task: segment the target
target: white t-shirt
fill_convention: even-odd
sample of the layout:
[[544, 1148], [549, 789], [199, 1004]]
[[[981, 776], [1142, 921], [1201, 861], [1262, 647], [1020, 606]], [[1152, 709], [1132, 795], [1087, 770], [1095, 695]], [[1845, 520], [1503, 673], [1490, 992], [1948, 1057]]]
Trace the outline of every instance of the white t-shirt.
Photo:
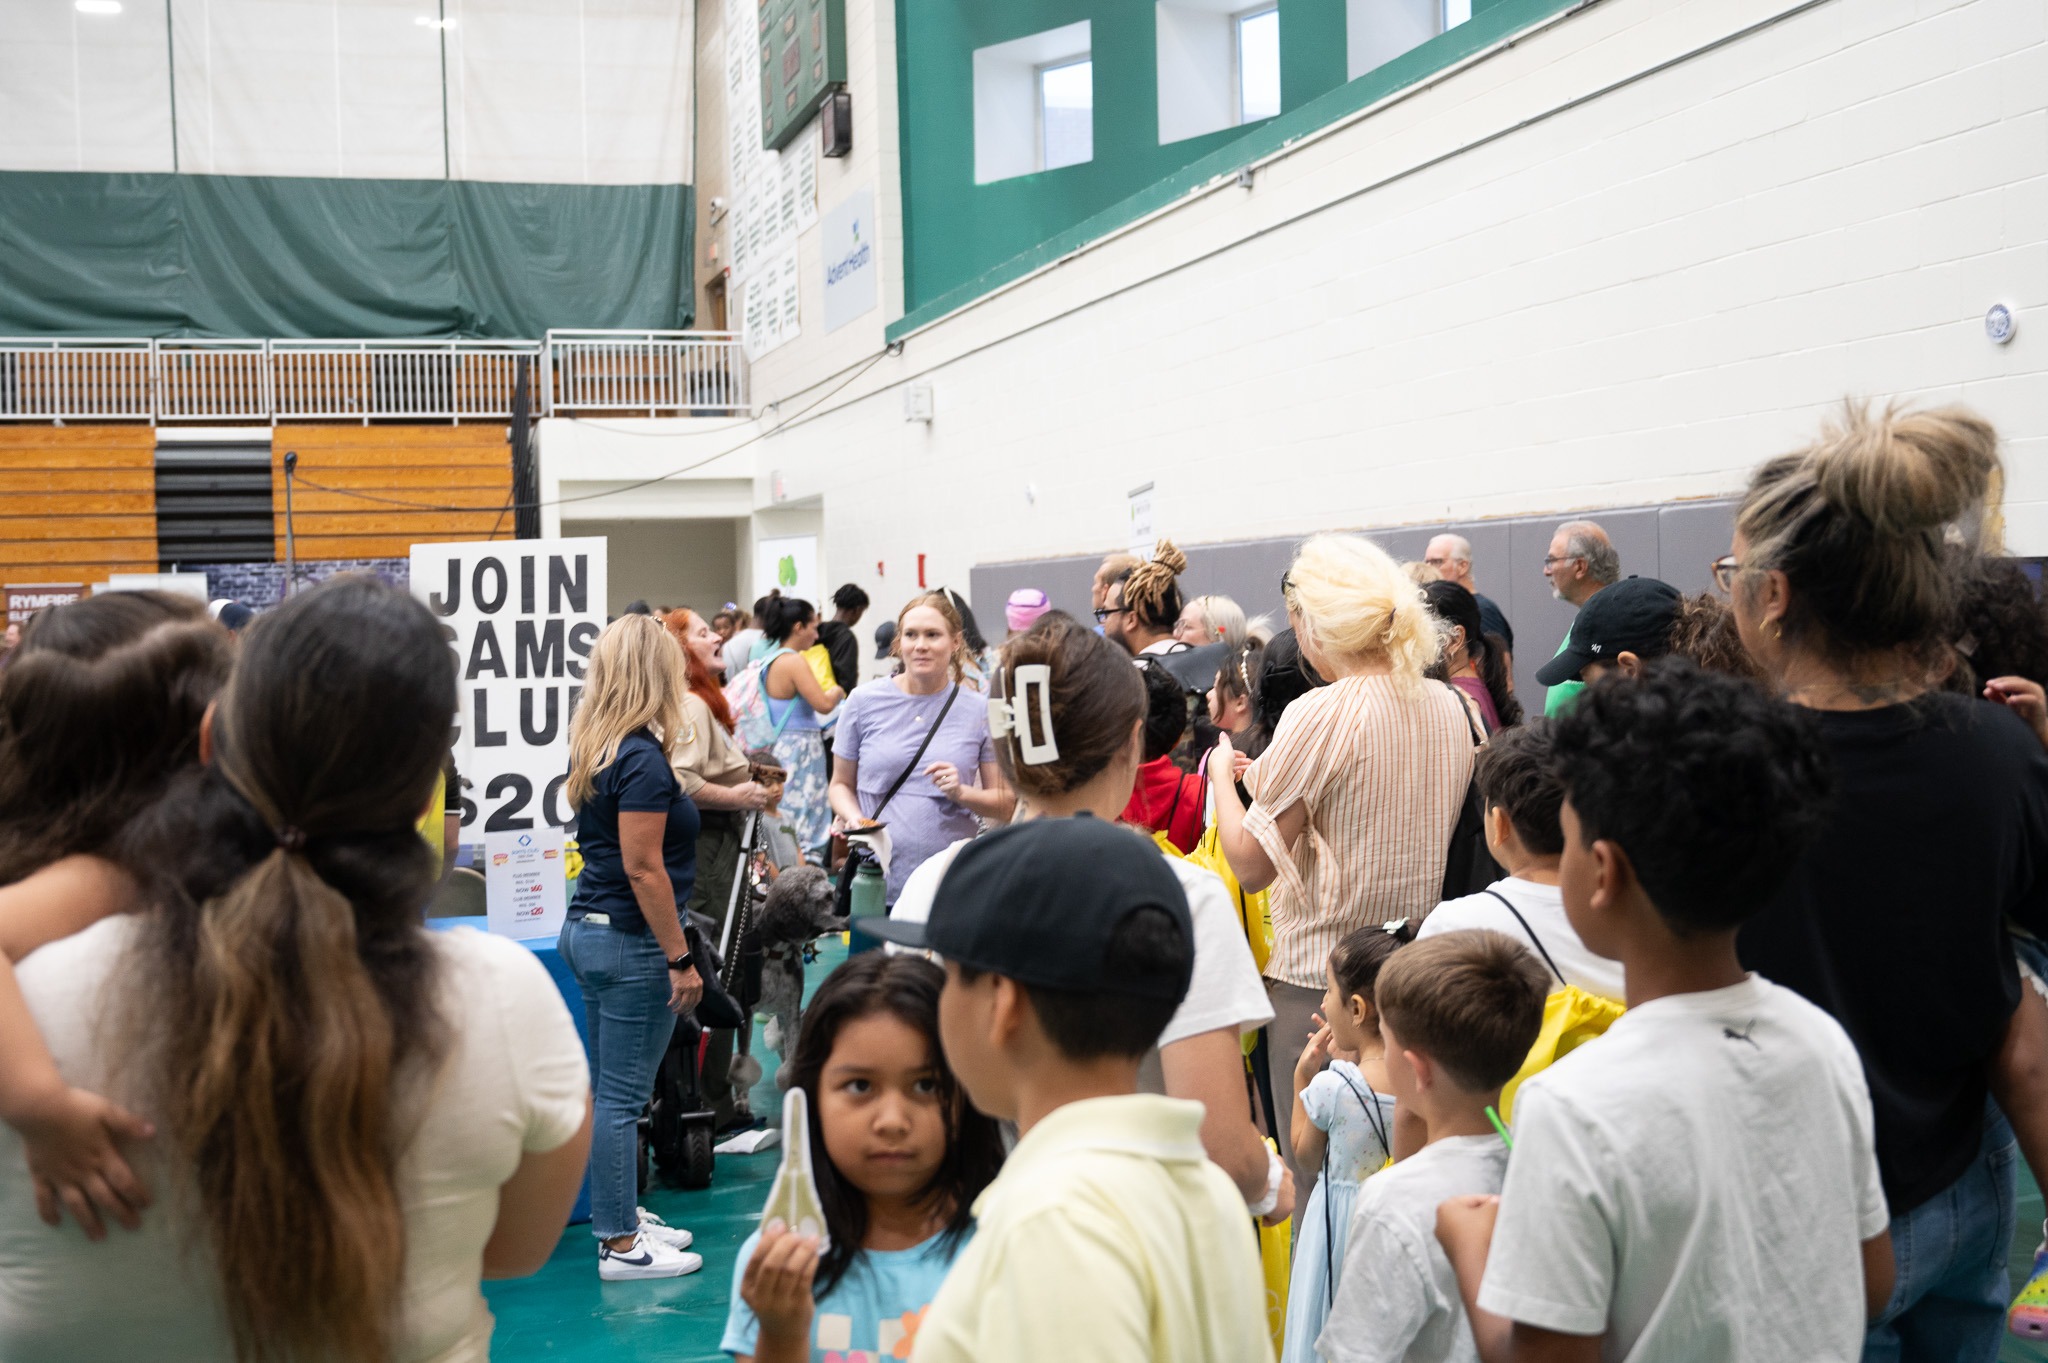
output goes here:
[[[1521, 913], [1566, 982], [1590, 993], [1625, 1003], [1625, 973], [1621, 963], [1596, 955], [1583, 944], [1565, 913], [1560, 888], [1508, 876], [1488, 888], [1506, 897]], [[1425, 917], [1417, 933], [1418, 940], [1449, 931], [1482, 929], [1496, 931], [1528, 946], [1530, 935], [1494, 894], [1485, 891], [1441, 903]]]
[[1508, 1149], [1496, 1135], [1445, 1137], [1366, 1180], [1358, 1193], [1342, 1269], [1325, 1327], [1315, 1346], [1322, 1357], [1338, 1363], [1478, 1363], [1478, 1356], [1454, 1272], [1435, 1234], [1439, 1204], [1458, 1195], [1499, 1193], [1508, 1161]]
[[[440, 1008], [451, 1027], [450, 1051], [399, 1173], [406, 1220], [405, 1315], [395, 1357], [401, 1363], [480, 1363], [488, 1358], [492, 1319], [479, 1289], [483, 1248], [497, 1220], [499, 1190], [527, 1152], [557, 1149], [582, 1126], [589, 1087], [584, 1050], [560, 994], [540, 962], [520, 944], [465, 928], [431, 935], [440, 960]], [[138, 1232], [112, 1228], [108, 1240], [92, 1245], [69, 1217], [55, 1230], [38, 1221], [20, 1138], [0, 1124], [0, 1359], [147, 1359], [154, 1363], [217, 1363], [234, 1355], [213, 1275], [190, 1210], [195, 1190], [178, 1187], [165, 1159], [165, 1136], [136, 1152], [135, 1167], [156, 1196]], [[134, 1105], [110, 1079], [110, 1059], [96, 1044], [111, 1010], [106, 987], [133, 984], [119, 972], [138, 922], [118, 916], [33, 953], [17, 967], [21, 989], [66, 1081]]]
[[1744, 983], [1714, 991], [1670, 996], [1631, 1008], [1596, 1044], [1583, 1047], [1523, 1084], [1515, 1101], [1515, 1145], [1479, 1302], [1486, 1310], [1566, 1334], [1606, 1334], [1606, 1360], [1713, 1359], [1717, 1363], [1850, 1362], [1862, 1356], [1866, 1312], [1860, 1244], [1887, 1229], [1888, 1215], [1875, 1158], [1871, 1104], [1858, 1054], [1838, 1023], [1798, 995], [1752, 974]]
[[[1188, 900], [1195, 936], [1195, 959], [1188, 993], [1160, 1036], [1160, 1048], [1209, 1031], [1235, 1027], [1241, 1034], [1255, 1031], [1273, 1019], [1274, 1012], [1228, 892], [1217, 875], [1170, 855], [1166, 860], [1179, 879]], [[928, 922], [936, 889], [956, 854], [969, 840], [960, 841], [928, 859], [907, 879], [889, 916], [895, 921]]]

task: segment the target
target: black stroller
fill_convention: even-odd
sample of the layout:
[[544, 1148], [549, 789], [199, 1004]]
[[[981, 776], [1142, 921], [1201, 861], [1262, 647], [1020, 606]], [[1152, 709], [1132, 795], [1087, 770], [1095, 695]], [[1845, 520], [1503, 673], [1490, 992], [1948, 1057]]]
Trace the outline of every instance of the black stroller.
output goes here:
[[697, 1191], [711, 1185], [714, 1160], [714, 1113], [708, 1107], [702, 1078], [709, 1029], [734, 1029], [745, 1035], [761, 991], [762, 949], [755, 925], [758, 903], [754, 853], [758, 845], [758, 817], [750, 814], [743, 825], [739, 859], [723, 933], [716, 949], [710, 947], [707, 931], [716, 925], [701, 915], [693, 915], [684, 928], [704, 982], [704, 995], [690, 1017], [680, 1017], [658, 1070], [653, 1094], [639, 1122], [639, 1186], [645, 1192], [655, 1168], [676, 1187]]

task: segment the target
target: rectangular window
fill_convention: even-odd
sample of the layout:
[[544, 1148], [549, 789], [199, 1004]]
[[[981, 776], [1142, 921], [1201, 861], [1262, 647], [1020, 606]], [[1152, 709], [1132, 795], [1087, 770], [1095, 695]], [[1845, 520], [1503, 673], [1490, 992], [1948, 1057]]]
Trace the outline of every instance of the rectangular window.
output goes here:
[[1084, 59], [1041, 68], [1038, 74], [1039, 108], [1039, 170], [1049, 170], [1092, 161], [1092, 60]]
[[1238, 111], [1237, 122], [1241, 124], [1277, 116], [1281, 107], [1280, 76], [1279, 16], [1277, 6], [1238, 15], [1235, 20]]

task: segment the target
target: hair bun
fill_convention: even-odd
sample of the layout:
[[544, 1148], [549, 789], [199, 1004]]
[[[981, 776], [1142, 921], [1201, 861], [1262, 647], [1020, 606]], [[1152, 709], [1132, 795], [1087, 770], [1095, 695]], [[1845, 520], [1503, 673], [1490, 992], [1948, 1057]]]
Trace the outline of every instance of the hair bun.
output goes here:
[[1163, 538], [1157, 541], [1152, 559], [1153, 563], [1165, 568], [1173, 576], [1178, 577], [1186, 571], [1188, 562], [1183, 552], [1169, 540]]
[[1907, 412], [1890, 405], [1879, 411], [1852, 404], [1809, 452], [1817, 490], [1827, 503], [1870, 524], [1881, 534], [1899, 535], [1935, 529], [1963, 519], [1975, 521], [1990, 501], [1999, 467], [1997, 431], [1981, 417], [1959, 406]]

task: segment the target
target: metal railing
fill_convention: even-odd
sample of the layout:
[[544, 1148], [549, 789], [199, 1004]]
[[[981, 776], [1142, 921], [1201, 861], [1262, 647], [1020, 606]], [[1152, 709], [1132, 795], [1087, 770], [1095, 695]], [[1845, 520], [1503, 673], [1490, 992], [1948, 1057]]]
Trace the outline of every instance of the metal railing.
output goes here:
[[242, 422], [246, 421], [505, 420], [512, 414], [519, 359], [530, 360], [531, 408], [536, 414], [743, 415], [748, 411], [746, 362], [737, 334], [720, 332], [628, 331], [551, 331], [544, 341], [78, 339], [0, 338], [0, 421]]
[[550, 411], [556, 413], [611, 411], [656, 414], [705, 415], [744, 413], [748, 409], [746, 364], [739, 337], [733, 333], [642, 331], [549, 330], [546, 341], [551, 379]]

